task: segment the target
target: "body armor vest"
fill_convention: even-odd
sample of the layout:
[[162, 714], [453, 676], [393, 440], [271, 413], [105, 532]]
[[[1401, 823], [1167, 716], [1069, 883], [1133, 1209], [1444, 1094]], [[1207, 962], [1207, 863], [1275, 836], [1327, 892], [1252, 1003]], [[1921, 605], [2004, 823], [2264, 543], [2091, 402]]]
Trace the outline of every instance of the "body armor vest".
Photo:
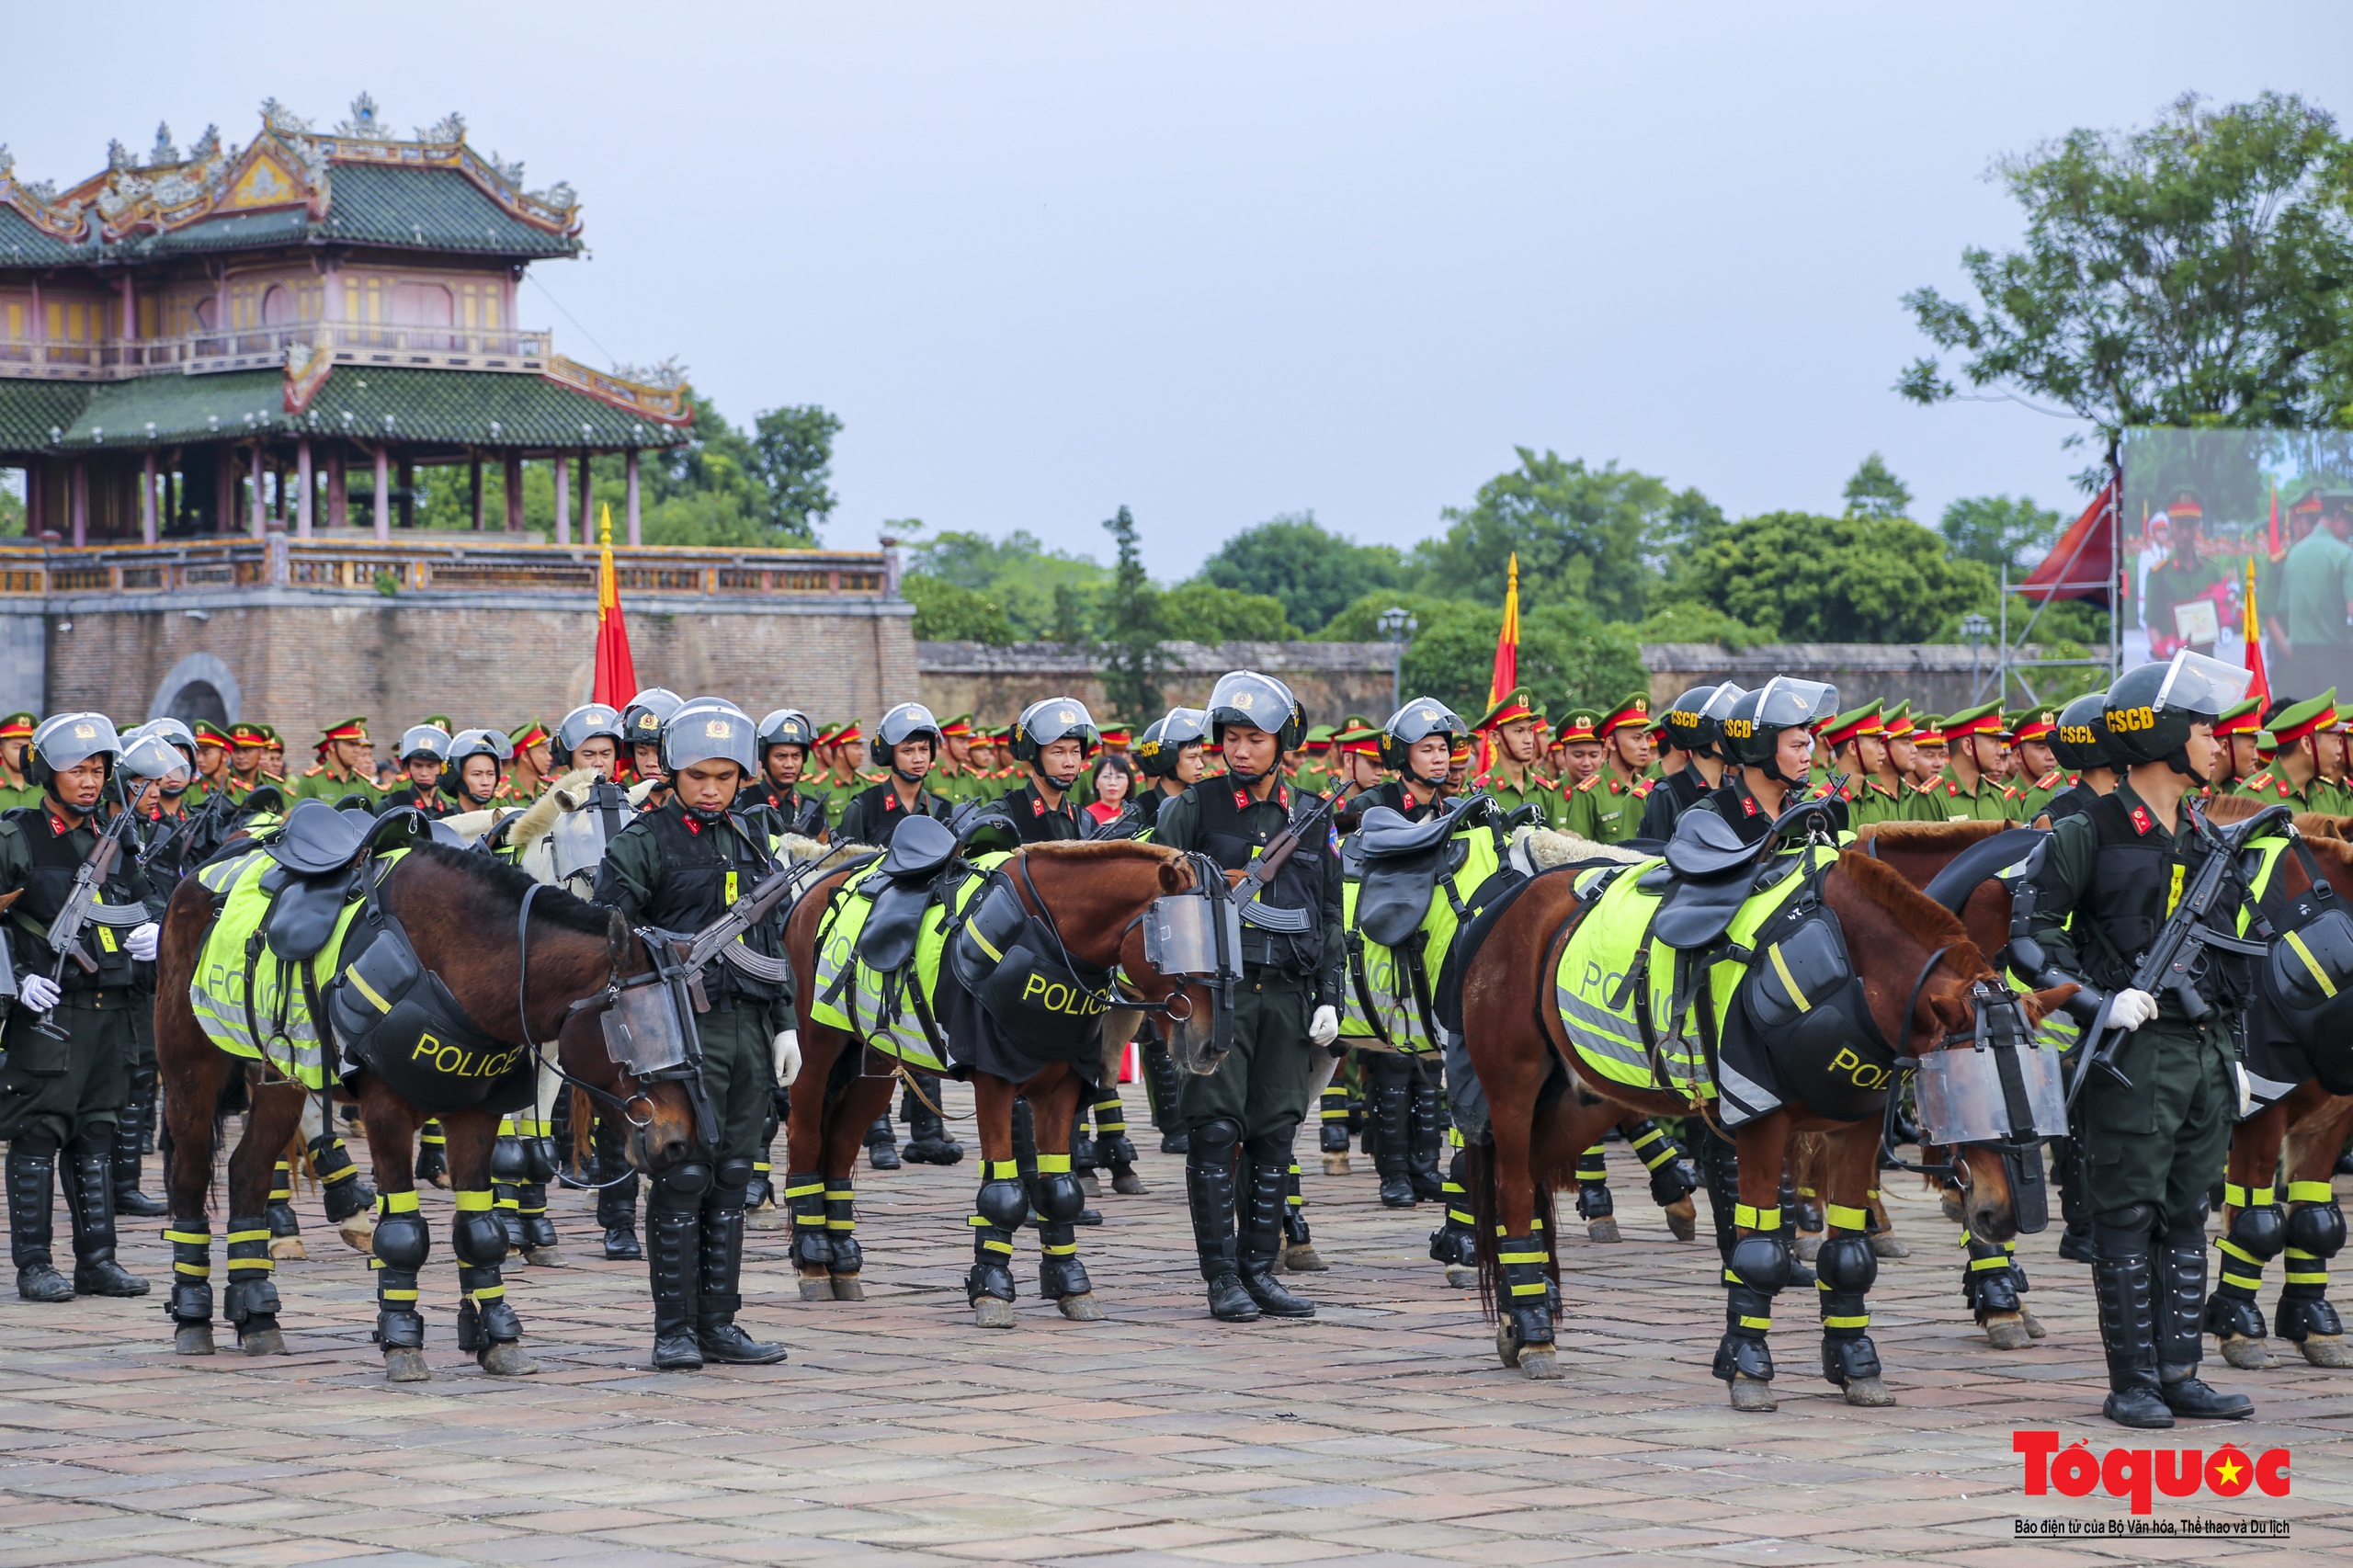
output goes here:
[[[22, 896], [9, 911], [17, 927], [17, 951], [21, 968], [47, 975], [55, 970], [58, 955], [46, 941], [47, 928], [69, 900], [76, 876], [97, 842], [99, 828], [94, 820], [85, 819], [85, 826], [62, 835], [52, 834], [46, 806], [27, 806], [7, 811], [6, 818], [17, 824], [30, 864]], [[99, 963], [95, 975], [68, 960], [58, 982], [63, 991], [73, 993], [133, 985], [132, 960], [123, 944], [125, 932], [92, 920], [79, 937], [83, 952]], [[119, 909], [143, 905], [143, 881], [132, 868], [139, 840], [128, 836], [101, 888], [98, 903]]]
[[2087, 812], [2091, 808], [2091, 803], [2102, 798], [2086, 784], [2080, 782], [2054, 796], [2043, 809], [2054, 825], [2068, 817]]
[[[674, 801], [643, 815], [630, 828], [654, 835], [663, 871], [651, 904], [638, 915], [642, 923], [684, 936], [712, 923], [774, 866], [740, 818], [730, 812], [717, 821], [689, 826], [684, 808]], [[714, 1004], [724, 997], [761, 1005], [782, 998], [780, 985], [753, 978], [732, 965], [715, 962], [703, 971], [706, 989]], [[755, 924], [741, 937], [758, 955], [781, 960], [783, 954], [779, 933], [773, 920]]]
[[[2092, 884], [2077, 910], [2077, 931], [2090, 930], [2089, 938], [2076, 941], [2087, 979], [2103, 989], [2113, 990], [2131, 985], [2134, 970], [2156, 937], [2210, 850], [2192, 837], [2177, 837], [2170, 848], [2158, 846], [2141, 831], [2134, 813], [2147, 821], [2147, 808], [2130, 806], [2120, 793], [2096, 798], [2085, 810], [2097, 831], [2098, 847]], [[2200, 989], [2211, 1004], [2220, 999], [2217, 982], [2226, 967], [2234, 963], [2227, 955], [2211, 952]], [[2235, 904], [2215, 910], [2212, 925], [2227, 932], [2235, 917]], [[2183, 801], [2184, 820], [2190, 806]]]
[[[1245, 964], [1267, 966], [1297, 977], [1313, 976], [1321, 961], [1324, 937], [1323, 903], [1329, 845], [1314, 835], [1303, 838], [1255, 902], [1275, 912], [1302, 912], [1307, 917], [1302, 932], [1277, 932], [1252, 923], [1245, 906], [1242, 934], [1242, 951]], [[1247, 870], [1277, 830], [1255, 831], [1245, 826], [1238, 798], [1254, 809], [1263, 802], [1247, 801], [1245, 792], [1221, 778], [1194, 786], [1202, 848], [1225, 870]], [[1287, 815], [1296, 816], [1313, 799], [1279, 785], [1277, 797]]]

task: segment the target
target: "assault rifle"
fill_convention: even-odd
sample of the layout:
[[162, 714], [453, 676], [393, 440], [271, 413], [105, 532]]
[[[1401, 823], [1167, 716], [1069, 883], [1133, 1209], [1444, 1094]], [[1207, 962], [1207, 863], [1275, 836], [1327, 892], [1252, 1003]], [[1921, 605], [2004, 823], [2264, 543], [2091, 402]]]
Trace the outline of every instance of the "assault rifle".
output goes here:
[[1317, 796], [1315, 806], [1304, 816], [1291, 820], [1270, 840], [1231, 892], [1235, 903], [1247, 905], [1274, 878], [1310, 832], [1322, 831], [1336, 803], [1334, 798]]
[[[120, 854], [122, 840], [133, 816], [127, 801], [119, 801], [118, 807], [89, 855], [77, 869], [69, 895], [46, 931], [46, 941], [58, 957], [49, 979], [61, 985], [68, 960], [88, 974], [97, 972], [100, 965], [83, 949], [81, 938], [90, 924], [104, 881]], [[33, 1028], [52, 1040], [68, 1040], [68, 1033], [53, 1022], [53, 1008], [40, 1015]], [[143, 924], [149, 916], [142, 908], [137, 921]]]
[[756, 953], [737, 940], [745, 931], [767, 918], [820, 867], [827, 865], [830, 857], [781, 868], [742, 894], [720, 917], [674, 945], [699, 996], [701, 972], [714, 960], [723, 960], [750, 977], [774, 983], [782, 983], [789, 974], [789, 963]]
[[[2236, 855], [2240, 846], [2293, 816], [2290, 806], [2276, 803], [2220, 835], [2185, 801], [2182, 810], [2189, 815], [2192, 833], [2208, 841], [2209, 856], [2133, 973], [2130, 986], [2155, 997], [2171, 992], [2191, 1022], [2201, 1020], [2213, 1011], [2195, 984], [2201, 960], [2208, 949], [2258, 957], [2268, 950], [2263, 943], [2247, 941], [2211, 928], [2206, 921], [2220, 901], [2226, 882], [2238, 879]], [[2070, 1111], [2091, 1070], [2098, 1069], [2128, 1091], [2134, 1085], [2114, 1062], [2126, 1033], [2102, 1018], [2089, 1032], [2083, 1062], [2068, 1090], [2066, 1104]]]

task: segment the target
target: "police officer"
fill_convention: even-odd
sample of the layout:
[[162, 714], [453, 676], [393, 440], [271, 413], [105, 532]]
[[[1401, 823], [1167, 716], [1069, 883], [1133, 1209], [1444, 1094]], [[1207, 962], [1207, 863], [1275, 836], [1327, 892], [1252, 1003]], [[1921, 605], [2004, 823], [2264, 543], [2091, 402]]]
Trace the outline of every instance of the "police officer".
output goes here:
[[333, 804], [350, 795], [359, 795], [372, 811], [382, 798], [375, 781], [371, 746], [364, 717], [353, 717], [324, 730], [316, 750], [317, 761], [293, 784], [292, 800], [317, 798]]
[[512, 763], [503, 798], [518, 804], [528, 805], [553, 782], [554, 764], [551, 733], [542, 720], [532, 719], [506, 733]]
[[824, 801], [802, 792], [800, 786], [817, 733], [815, 722], [802, 710], [789, 708], [775, 710], [761, 720], [757, 732], [761, 773], [738, 798], [736, 810], [747, 816], [763, 815], [772, 835], [792, 835], [823, 842], [827, 832]]
[[[790, 1040], [790, 981], [768, 982], [722, 961], [703, 971], [710, 1009], [693, 1020], [700, 1040], [701, 1084], [719, 1127], [716, 1147], [654, 1178], [648, 1201], [647, 1250], [655, 1319], [654, 1367], [659, 1369], [694, 1369], [708, 1360], [766, 1365], [783, 1359], [784, 1346], [753, 1341], [735, 1323], [745, 1226], [744, 1204], [754, 1159]], [[619, 908], [635, 924], [683, 934], [710, 924], [773, 867], [765, 845], [730, 805], [756, 769], [756, 726], [746, 714], [720, 699], [704, 698], [678, 706], [662, 729], [659, 765], [674, 783], [668, 801], [633, 819], [609, 845], [597, 883], [597, 902]], [[773, 918], [745, 933], [744, 943], [763, 958], [782, 960], [781, 918]]]
[[1565, 792], [1563, 824], [1567, 830], [1599, 844], [1616, 845], [1637, 836], [1647, 797], [1655, 786], [1646, 775], [1650, 766], [1649, 704], [1646, 694], [1634, 693], [1597, 719], [1592, 733], [1603, 746], [1602, 767]]
[[[123, 854], [135, 854], [153, 903], [166, 904], [181, 876], [199, 860], [186, 795], [194, 778], [194, 736], [183, 722], [165, 717], [120, 736], [123, 747], [118, 766], [127, 784], [137, 835], [124, 844]], [[157, 1097], [157, 1069], [153, 1032], [154, 966], [142, 962], [131, 968], [141, 999], [131, 1009], [133, 1053], [127, 1071], [129, 1094], [116, 1122], [112, 1155], [114, 1209], [117, 1216], [154, 1217], [165, 1214], [169, 1206], [142, 1191], [142, 1154], [153, 1135]]]
[[[2227, 851], [2188, 798], [2215, 766], [2214, 720], [2245, 690], [2247, 672], [2183, 650], [2168, 663], [2144, 665], [2124, 674], [2108, 692], [2102, 710], [2112, 743], [2131, 762], [2117, 790], [2058, 822], [2029, 876], [2031, 901], [2023, 924], [2049, 963], [2035, 983], [2081, 984], [2066, 1009], [2080, 1021], [2124, 1032], [2114, 1061], [2125, 1082], [2086, 1064], [2074, 1123], [2095, 1238], [2094, 1280], [2111, 1390], [2103, 1408], [2108, 1418], [2128, 1427], [2167, 1428], [2179, 1416], [2236, 1419], [2252, 1413], [2249, 1399], [2211, 1390], [2199, 1377], [2207, 1277], [2204, 1228], [2207, 1187], [2222, 1167], [2238, 1101], [2233, 1029], [2247, 987], [2241, 965], [2211, 951], [2196, 983], [2211, 1011], [2194, 1022], [2171, 989], [2160, 997], [2132, 986], [2136, 968], [2166, 925], [2181, 889], [2196, 879], [2208, 856]], [[2211, 918], [2224, 932], [2235, 931], [2235, 890]]]
[[39, 803], [40, 791], [28, 781], [25, 772], [27, 748], [39, 721], [31, 711], [20, 711], [0, 718], [0, 810]]
[[1899, 788], [1889, 776], [1881, 703], [1877, 699], [1835, 717], [1824, 725], [1819, 738], [1830, 753], [1830, 771], [1845, 776], [1839, 787], [1840, 797], [1847, 802], [1849, 825], [1857, 830], [1873, 823], [1906, 820], [1907, 805]]
[[2279, 699], [2268, 718], [2264, 729], [2272, 736], [2274, 748], [2270, 760], [2253, 776], [2241, 781], [2235, 791], [2266, 803], [2284, 802], [2299, 812], [2329, 811], [2336, 803], [2336, 794], [2321, 775], [2318, 752], [2321, 733], [2337, 722], [2336, 691], [2333, 687], [2318, 696], [2300, 701]]
[[2040, 705], [2013, 715], [2011, 728], [2020, 785], [2017, 811], [2021, 820], [2030, 823], [2045, 813], [2052, 800], [2071, 786], [2065, 770], [2060, 766], [2053, 743], [2059, 714], [2054, 707]]
[[427, 724], [412, 727], [400, 737], [400, 761], [409, 781], [384, 797], [387, 808], [415, 807], [430, 819], [450, 815], [456, 808], [444, 790], [451, 737], [437, 726]]
[[1457, 712], [1433, 699], [1416, 696], [1399, 708], [1380, 733], [1377, 756], [1380, 766], [1397, 775], [1355, 795], [1337, 823], [1343, 832], [1353, 831], [1361, 822], [1363, 812], [1383, 805], [1418, 823], [1437, 810], [1449, 779], [1455, 744], [1469, 739], [1470, 728]]
[[623, 755], [632, 778], [655, 781], [658, 787], [641, 802], [642, 809], [653, 809], [663, 803], [666, 795], [666, 777], [662, 765], [661, 738], [665, 725], [681, 704], [681, 699], [670, 689], [658, 687], [639, 691], [622, 711]]
[[450, 794], [450, 815], [489, 810], [495, 801], [503, 783], [502, 768], [509, 755], [509, 744], [503, 731], [478, 728], [462, 731], [449, 742], [445, 779]]
[[2018, 821], [2023, 807], [2019, 794], [2000, 783], [2003, 720], [1997, 703], [1985, 703], [1946, 717], [1940, 729], [1949, 755], [1936, 786], [1919, 796], [1921, 821]]
[[552, 765], [561, 774], [582, 770], [596, 771], [608, 780], [618, 781], [623, 772], [624, 724], [622, 714], [609, 705], [593, 702], [573, 709], [559, 722], [548, 743]]
[[2043, 826], [2087, 811], [2096, 799], [2114, 791], [2130, 759], [2110, 734], [2105, 722], [2106, 691], [2095, 691], [2073, 699], [2060, 710], [2051, 738], [2055, 761], [2069, 776], [2068, 787], [2052, 795], [2031, 825]]
[[[135, 858], [135, 840], [118, 855], [99, 888], [97, 906], [69, 956], [51, 950], [46, 935], [98, 843], [103, 801], [114, 776], [121, 744], [110, 721], [92, 711], [54, 716], [37, 729], [28, 754], [28, 778], [44, 792], [42, 803], [0, 813], [0, 892], [18, 894], [9, 911], [17, 997], [5, 1026], [6, 1062], [0, 1068], [0, 1139], [8, 1142], [6, 1178], [18, 1292], [28, 1301], [63, 1301], [78, 1294], [141, 1296], [150, 1288], [115, 1262], [113, 1145], [118, 1117], [129, 1095], [128, 1071], [136, 1052], [133, 1013], [144, 1001], [133, 966], [154, 960], [161, 908]], [[70, 1282], [52, 1267], [51, 1194], [61, 1174], [73, 1224], [75, 1267]]]
[[1563, 825], [1563, 805], [1559, 781], [1536, 771], [1538, 728], [1545, 717], [1524, 687], [1497, 700], [1476, 724], [1476, 732], [1488, 736], [1495, 749], [1490, 767], [1473, 780], [1472, 788], [1487, 792], [1506, 812], [1532, 804], [1532, 825], [1551, 829]]
[[1838, 694], [1835, 686], [1776, 676], [1756, 690], [1741, 695], [1721, 722], [1722, 746], [1732, 765], [1720, 786], [1689, 809], [1723, 816], [1746, 843], [1761, 844], [1782, 810], [1805, 799], [1813, 740], [1811, 726], [1836, 710]]
[[897, 705], [883, 714], [870, 744], [870, 761], [875, 767], [887, 770], [884, 779], [855, 796], [842, 812], [836, 832], [842, 842], [888, 847], [901, 822], [915, 814], [945, 821], [952, 811], [950, 803], [931, 792], [925, 784], [943, 745], [940, 728], [927, 707], [913, 702]]
[[1719, 787], [1725, 772], [1720, 722], [1745, 690], [1730, 682], [1692, 687], [1678, 696], [1664, 716], [1667, 750], [1685, 758], [1683, 767], [1669, 773], [1647, 797], [1637, 836], [1662, 841], [1671, 836], [1679, 815]]
[[1145, 784], [1135, 802], [1143, 819], [1145, 836], [1152, 833], [1162, 807], [1206, 775], [1204, 748], [1208, 732], [1204, 709], [1176, 707], [1145, 729], [1134, 750]]
[[2217, 720], [2214, 733], [2221, 747], [2207, 794], [2211, 797], [2229, 792], [2233, 784], [2251, 778], [2262, 768], [2257, 738], [2262, 730], [2262, 699], [2249, 698], [2233, 705]]
[[1011, 750], [1015, 760], [1027, 771], [1026, 782], [996, 801], [991, 810], [1009, 821], [1022, 843], [1085, 838], [1085, 824], [1071, 796], [1087, 762], [1101, 743], [1099, 733], [1086, 706], [1074, 698], [1049, 698], [1027, 706], [1012, 729]]
[[[1289, 1292], [1270, 1271], [1279, 1252], [1291, 1145], [1312, 1078], [1309, 1053], [1337, 1040], [1341, 959], [1342, 883], [1336, 853], [1318, 800], [1298, 797], [1276, 778], [1279, 756], [1299, 736], [1304, 719], [1289, 687], [1264, 674], [1238, 670], [1220, 678], [1206, 706], [1212, 740], [1222, 746], [1227, 773], [1194, 785], [1161, 808], [1154, 840], [1181, 851], [1204, 853], [1227, 870], [1245, 870], [1287, 826], [1304, 826], [1292, 852], [1251, 903], [1243, 933], [1244, 975], [1237, 988], [1233, 1048], [1212, 1074], [1186, 1077], [1180, 1107], [1188, 1131], [1188, 1198], [1211, 1314], [1222, 1321], [1312, 1315], [1314, 1307]], [[1237, 1222], [1236, 1150], [1245, 1157], [1247, 1183]]]

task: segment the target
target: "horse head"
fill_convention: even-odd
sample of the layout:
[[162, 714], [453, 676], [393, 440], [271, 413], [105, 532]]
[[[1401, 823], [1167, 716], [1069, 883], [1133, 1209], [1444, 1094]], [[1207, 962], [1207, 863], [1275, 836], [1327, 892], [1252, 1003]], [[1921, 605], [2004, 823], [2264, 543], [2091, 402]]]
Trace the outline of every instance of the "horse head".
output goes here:
[[1166, 846], [1126, 839], [1031, 845], [1022, 852], [1040, 897], [1074, 957], [1092, 966], [1114, 971], [1121, 1005], [1159, 1013], [1170, 1025], [1163, 1029], [1173, 1058], [1185, 1071], [1206, 1075], [1224, 1055], [1223, 1032], [1213, 1027], [1222, 1003], [1213, 973], [1154, 964], [1148, 951], [1146, 926], [1155, 901], [1196, 893], [1201, 887], [1195, 859]]
[[[1888, 865], [1850, 849], [1824, 884], [1824, 896], [1847, 928], [1847, 941], [1879, 1035], [1903, 1057], [1928, 1063], [1938, 1052], [2025, 1050], [2031, 1046], [2034, 1028], [2075, 994], [2073, 985], [2018, 995], [1993, 968], [1959, 917], [1922, 893]], [[2002, 1242], [2047, 1223], [2039, 1137], [2011, 1137], [2007, 1126], [2000, 1135], [1944, 1144], [1965, 1222], [1981, 1241]]]

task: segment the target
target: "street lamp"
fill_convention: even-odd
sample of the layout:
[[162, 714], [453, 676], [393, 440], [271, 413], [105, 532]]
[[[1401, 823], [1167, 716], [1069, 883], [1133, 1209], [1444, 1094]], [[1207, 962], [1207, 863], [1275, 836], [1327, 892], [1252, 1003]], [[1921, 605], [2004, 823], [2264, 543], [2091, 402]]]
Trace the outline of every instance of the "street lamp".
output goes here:
[[1961, 632], [1972, 651], [1972, 703], [1975, 702], [1980, 695], [1979, 666], [1979, 648], [1991, 631], [1991, 622], [1983, 614], [1972, 613], [1963, 616], [1961, 624]]
[[1392, 606], [1379, 616], [1377, 625], [1392, 647], [1392, 699], [1391, 709], [1392, 715], [1402, 704], [1402, 649], [1418, 629], [1417, 619], [1404, 608]]

